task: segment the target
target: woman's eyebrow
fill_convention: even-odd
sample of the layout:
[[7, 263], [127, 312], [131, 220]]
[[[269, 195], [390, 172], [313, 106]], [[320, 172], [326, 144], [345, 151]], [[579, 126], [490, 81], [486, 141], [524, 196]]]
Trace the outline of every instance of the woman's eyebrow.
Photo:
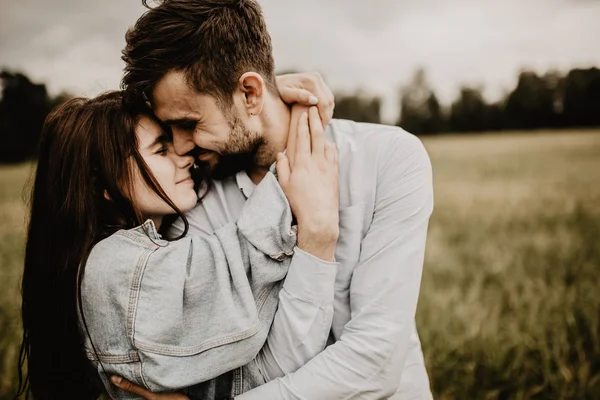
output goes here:
[[162, 134], [157, 135], [153, 141], [147, 147], [147, 149], [151, 149], [158, 145], [164, 145], [162, 144], [167, 143], [170, 141], [168, 137], [165, 133], [160, 133]]

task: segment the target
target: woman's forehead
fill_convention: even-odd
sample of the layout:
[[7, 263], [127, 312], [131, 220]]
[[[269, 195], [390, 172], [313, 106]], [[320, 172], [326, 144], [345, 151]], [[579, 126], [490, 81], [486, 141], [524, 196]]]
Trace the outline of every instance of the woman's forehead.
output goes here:
[[139, 148], [143, 149], [150, 147], [155, 144], [158, 139], [163, 137], [164, 133], [162, 127], [158, 123], [147, 116], [142, 116], [139, 120], [136, 126], [135, 131], [138, 141]]

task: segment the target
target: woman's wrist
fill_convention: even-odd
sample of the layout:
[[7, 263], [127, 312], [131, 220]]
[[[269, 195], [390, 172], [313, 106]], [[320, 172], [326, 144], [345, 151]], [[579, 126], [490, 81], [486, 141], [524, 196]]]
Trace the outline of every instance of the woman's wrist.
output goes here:
[[321, 226], [323, 227], [310, 226], [299, 224], [298, 227], [298, 241], [297, 246], [304, 251], [316, 257], [326, 261], [334, 261], [335, 246], [336, 246], [339, 234], [339, 226]]

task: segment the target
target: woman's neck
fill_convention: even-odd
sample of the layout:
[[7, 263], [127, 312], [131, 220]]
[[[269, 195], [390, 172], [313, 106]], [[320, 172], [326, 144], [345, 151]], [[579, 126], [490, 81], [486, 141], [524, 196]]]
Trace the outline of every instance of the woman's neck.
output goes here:
[[162, 216], [151, 216], [150, 218], [153, 222], [157, 231], [160, 230], [163, 220], [164, 217]]

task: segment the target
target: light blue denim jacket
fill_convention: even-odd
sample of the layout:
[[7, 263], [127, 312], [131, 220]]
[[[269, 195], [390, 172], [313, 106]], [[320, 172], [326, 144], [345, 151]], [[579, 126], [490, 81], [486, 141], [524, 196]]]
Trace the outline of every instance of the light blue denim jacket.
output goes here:
[[[212, 236], [192, 236], [169, 242], [161, 239], [151, 221], [133, 229], [120, 231], [101, 241], [93, 248], [85, 266], [81, 291], [83, 312], [87, 331], [80, 314], [80, 324], [88, 357], [97, 369], [111, 397], [116, 399], [137, 398], [133, 395], [119, 390], [110, 384], [107, 375], [119, 375], [154, 392], [186, 388], [201, 382], [209, 382], [186, 390], [194, 398], [218, 397], [218, 386], [239, 386], [230, 390], [235, 395], [256, 385], [255, 372], [248, 365], [264, 344], [277, 307], [278, 294], [287, 271], [296, 241], [296, 234], [291, 227], [292, 217], [287, 200], [274, 176], [269, 172], [246, 204], [238, 221], [222, 227]], [[212, 379], [224, 375], [222, 383]]]

